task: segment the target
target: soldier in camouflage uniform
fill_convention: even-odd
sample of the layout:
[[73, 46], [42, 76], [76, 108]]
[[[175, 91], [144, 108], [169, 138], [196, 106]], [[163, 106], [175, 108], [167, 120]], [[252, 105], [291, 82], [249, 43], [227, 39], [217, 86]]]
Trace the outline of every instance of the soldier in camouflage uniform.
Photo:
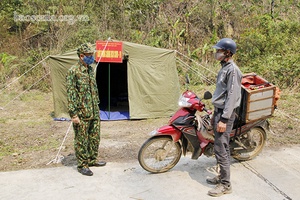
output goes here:
[[88, 43], [87, 44], [83, 44], [78, 48], [77, 53], [79, 57], [79, 61], [69, 69], [67, 76], [67, 88], [68, 106], [69, 114], [72, 120], [75, 134], [74, 143], [75, 154], [77, 159], [78, 164], [77, 169], [82, 175], [92, 176], [93, 172], [88, 168], [91, 166], [103, 166], [107, 163], [104, 161], [97, 162], [98, 150], [100, 139], [100, 127], [99, 106], [98, 108], [99, 100], [98, 91], [92, 66], [90, 66], [94, 61], [92, 45]]

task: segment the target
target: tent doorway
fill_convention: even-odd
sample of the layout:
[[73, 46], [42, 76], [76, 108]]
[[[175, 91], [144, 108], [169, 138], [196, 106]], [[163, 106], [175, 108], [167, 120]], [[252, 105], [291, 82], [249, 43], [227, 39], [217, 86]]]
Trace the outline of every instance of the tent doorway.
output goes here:
[[99, 62], [97, 68], [96, 75], [96, 79], [98, 88], [100, 103], [99, 108], [100, 106], [100, 116], [101, 120], [112, 120], [129, 119], [129, 109], [128, 94], [127, 71], [127, 60], [123, 60], [123, 63], [109, 63]]

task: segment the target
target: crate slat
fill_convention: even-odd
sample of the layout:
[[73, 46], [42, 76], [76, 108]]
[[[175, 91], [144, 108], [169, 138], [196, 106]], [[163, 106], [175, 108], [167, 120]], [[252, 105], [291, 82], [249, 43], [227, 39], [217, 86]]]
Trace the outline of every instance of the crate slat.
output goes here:
[[[253, 73], [245, 75], [244, 74], [243, 79], [247, 77], [246, 81], [251, 79], [252, 83], [250, 85], [248, 81], [245, 85], [242, 84], [242, 90], [245, 90], [241, 93], [245, 95], [242, 99], [243, 110], [242, 115], [242, 119], [244, 123], [246, 123], [263, 118], [271, 117], [273, 115], [274, 109], [275, 94], [276, 88], [274, 85], [266, 81], [266, 80], [259, 76]], [[243, 80], [242, 83], [245, 83], [245, 80]], [[251, 88], [256, 88], [254, 89], [249, 89]]]

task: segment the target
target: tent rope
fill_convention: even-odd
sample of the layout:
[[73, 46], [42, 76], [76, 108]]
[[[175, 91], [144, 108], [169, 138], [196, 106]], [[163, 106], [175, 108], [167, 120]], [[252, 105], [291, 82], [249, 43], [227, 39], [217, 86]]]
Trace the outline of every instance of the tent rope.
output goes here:
[[181, 53], [176, 50], [175, 49], [176, 53], [177, 53], [189, 60], [193, 62], [197, 65], [205, 69], [206, 70], [207, 70], [216, 75], [217, 75], [217, 73], [204, 66], [192, 59], [185, 55]]
[[30, 90], [32, 87], [36, 85], [47, 76], [51, 73], [49, 72], [46, 74], [33, 84], [28, 88], [22, 92], [10, 101], [3, 107], [0, 107], [1, 110], [4, 110], [7, 106], [8, 105], [13, 101], [22, 95], [26, 92]]
[[1, 94], [3, 90], [7, 88], [12, 84], [18, 80], [30, 71], [32, 70], [41, 63], [49, 57], [51, 56], [49, 55], [45, 57], [45, 58], [40, 61], [35, 65], [25, 72], [20, 76], [14, 80], [10, 83], [5, 86], [5, 87], [0, 90], [0, 92]]
[[198, 71], [196, 71], [196, 69], [190, 67], [187, 63], [182, 60], [178, 58], [176, 58], [181, 65], [182, 65], [184, 69], [193, 71], [194, 73], [198, 75], [203, 79], [210, 83], [211, 84], [213, 84], [213, 81], [209, 80], [206, 76], [202, 74]]
[[60, 151], [62, 150], [62, 147], [66, 139], [68, 134], [70, 131], [72, 125], [72, 121], [69, 126], [62, 142], [60, 146], [57, 154], [55, 158], [46, 164], [47, 165], [52, 164], [50, 163], [55, 163], [55, 164], [59, 163], [63, 160], [64, 156], [60, 155]]

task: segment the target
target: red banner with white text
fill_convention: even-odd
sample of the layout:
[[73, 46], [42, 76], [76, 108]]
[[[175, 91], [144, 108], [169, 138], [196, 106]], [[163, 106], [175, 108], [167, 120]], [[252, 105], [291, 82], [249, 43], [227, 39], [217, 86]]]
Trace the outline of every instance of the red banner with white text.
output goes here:
[[103, 41], [96, 41], [96, 55], [95, 53], [96, 62], [104, 62], [119, 63], [123, 63], [122, 50], [123, 43], [121, 42]]

